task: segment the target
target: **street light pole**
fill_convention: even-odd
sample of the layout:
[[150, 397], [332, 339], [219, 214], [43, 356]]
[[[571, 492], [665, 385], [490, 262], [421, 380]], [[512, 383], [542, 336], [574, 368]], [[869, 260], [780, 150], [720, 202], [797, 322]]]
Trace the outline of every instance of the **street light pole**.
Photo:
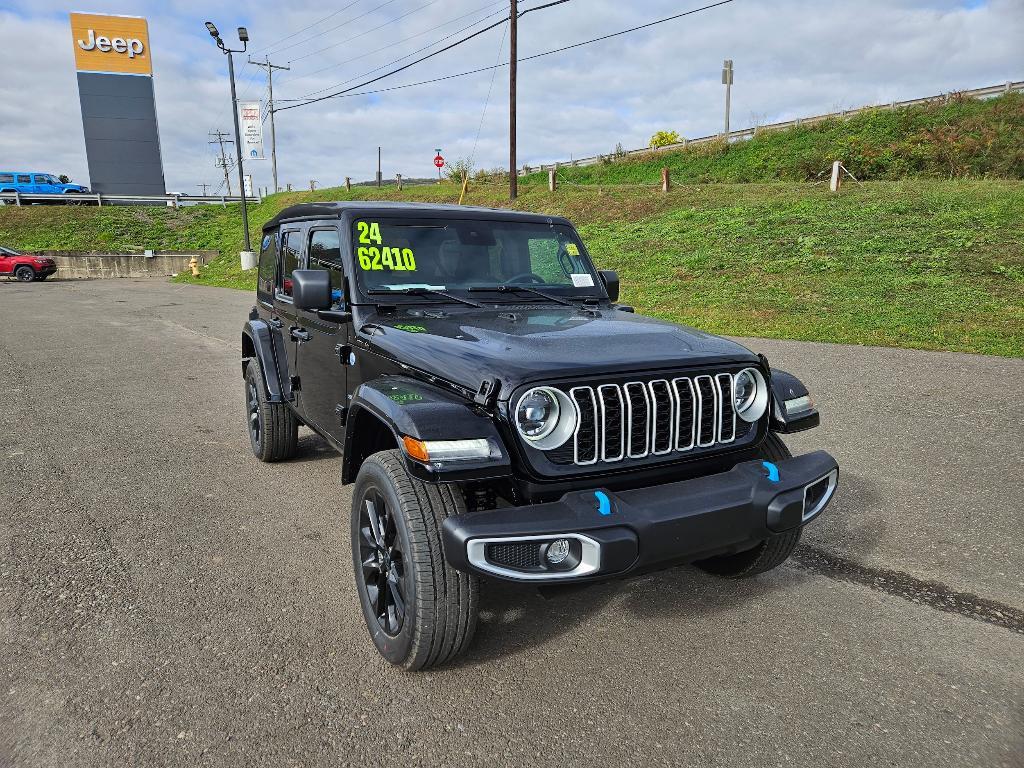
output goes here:
[[214, 39], [219, 49], [227, 55], [228, 61], [232, 108], [234, 122], [235, 144], [242, 214], [244, 250], [242, 256], [242, 268], [250, 268], [254, 266], [248, 225], [247, 202], [244, 180], [244, 173], [236, 88], [233, 61], [233, 53], [242, 53], [246, 51], [249, 36], [245, 26], [237, 29], [239, 39], [243, 46], [241, 49], [231, 49], [226, 47], [220, 36], [216, 26], [208, 20], [205, 24], [210, 34]]

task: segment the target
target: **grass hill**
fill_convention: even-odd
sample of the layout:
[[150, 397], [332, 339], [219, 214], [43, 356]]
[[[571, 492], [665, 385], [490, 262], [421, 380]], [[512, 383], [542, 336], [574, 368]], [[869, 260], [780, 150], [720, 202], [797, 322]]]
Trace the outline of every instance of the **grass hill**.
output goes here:
[[[814, 180], [838, 159], [860, 180], [895, 180], [910, 177], [943, 178], [1003, 178], [1024, 179], [1024, 93], [1012, 93], [989, 100], [957, 97], [897, 110], [877, 109], [845, 119], [832, 119], [815, 125], [762, 133], [750, 140], [733, 143], [715, 142], [669, 152], [649, 153], [639, 158], [612, 162], [611, 155], [598, 165], [559, 168], [559, 179], [566, 184], [659, 184], [662, 166], [670, 168], [673, 180], [680, 183], [737, 183]], [[526, 176], [524, 183], [547, 184], [546, 172]]]
[[[563, 185], [552, 195], [542, 176], [526, 177], [516, 208], [566, 215], [577, 224], [598, 266], [620, 271], [624, 299], [644, 312], [721, 333], [1024, 356], [1024, 96], [1011, 95], [984, 102], [960, 100], [891, 112], [877, 111], [847, 121], [766, 134], [744, 143], [661, 154], [652, 159], [560, 170]], [[177, 279], [253, 290], [255, 276], [240, 269], [241, 229], [238, 205], [183, 208], [0, 207], [0, 243], [32, 250], [213, 249], [222, 254], [196, 279], [183, 275]], [[449, 183], [430, 186], [318, 190], [274, 195], [250, 209], [252, 242], [260, 242], [260, 225], [286, 206], [306, 200], [379, 199], [457, 202], [459, 189]], [[830, 165], [835, 157], [868, 182], [845, 185], [839, 195], [805, 181]], [[503, 184], [473, 182], [467, 204], [507, 207], [507, 189]], [[654, 188], [666, 163], [679, 183], [667, 195]]]

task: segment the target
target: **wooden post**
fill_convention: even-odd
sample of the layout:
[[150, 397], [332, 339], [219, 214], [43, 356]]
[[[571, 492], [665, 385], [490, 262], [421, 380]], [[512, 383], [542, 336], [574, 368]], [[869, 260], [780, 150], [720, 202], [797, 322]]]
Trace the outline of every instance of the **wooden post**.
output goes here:
[[548, 175], [549, 191], [553, 193], [556, 189], [557, 183], [556, 174], [556, 170], [552, 169], [548, 171]]
[[669, 168], [663, 166], [662, 171], [662, 193], [668, 193], [670, 189], [670, 175]]
[[510, 42], [509, 79], [510, 88], [509, 111], [510, 124], [509, 137], [509, 144], [510, 158], [509, 162], [510, 178], [510, 200], [515, 201], [518, 195], [517, 156], [517, 64], [518, 60], [517, 45], [517, 33], [518, 7], [517, 0], [510, 0], [509, 30]]
[[396, 174], [397, 182], [397, 187], [398, 191], [403, 191], [402, 174], [398, 173], [400, 174]]
[[833, 163], [830, 185], [830, 190], [833, 192], [839, 192], [841, 185], [841, 164], [838, 160]]
[[462, 205], [466, 194], [468, 189], [468, 171], [463, 171], [463, 181], [459, 199], [458, 204]]
[[345, 177], [345, 185], [346, 191], [351, 191], [352, 186], [351, 183], [351, 178], [349, 177]]
[[286, 190], [289, 192], [293, 191], [292, 190], [292, 186], [289, 182], [286, 186]]

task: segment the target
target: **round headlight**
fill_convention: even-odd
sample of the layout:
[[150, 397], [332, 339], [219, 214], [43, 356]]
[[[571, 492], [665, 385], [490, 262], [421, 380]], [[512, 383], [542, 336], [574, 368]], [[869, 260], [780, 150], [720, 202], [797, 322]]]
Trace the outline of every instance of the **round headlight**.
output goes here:
[[766, 382], [760, 371], [755, 368], [747, 368], [734, 375], [733, 390], [734, 408], [737, 416], [746, 422], [754, 422], [761, 418], [767, 409], [768, 399], [768, 390]]
[[550, 387], [536, 387], [526, 392], [519, 400], [514, 413], [514, 420], [520, 435], [534, 447], [543, 450], [550, 450], [560, 446], [568, 440], [575, 428], [577, 419], [575, 407], [564, 392]]

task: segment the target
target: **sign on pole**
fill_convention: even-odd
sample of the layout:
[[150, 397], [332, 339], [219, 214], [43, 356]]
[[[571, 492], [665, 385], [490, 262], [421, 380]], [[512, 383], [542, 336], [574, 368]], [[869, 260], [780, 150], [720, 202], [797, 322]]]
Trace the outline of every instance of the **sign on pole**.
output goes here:
[[253, 178], [251, 174], [245, 174], [243, 178], [244, 178], [244, 188], [245, 194], [247, 198], [254, 198], [253, 185]]
[[239, 106], [240, 110], [243, 158], [247, 160], [265, 160], [263, 144], [262, 114], [261, 103], [256, 102], [240, 102]]

